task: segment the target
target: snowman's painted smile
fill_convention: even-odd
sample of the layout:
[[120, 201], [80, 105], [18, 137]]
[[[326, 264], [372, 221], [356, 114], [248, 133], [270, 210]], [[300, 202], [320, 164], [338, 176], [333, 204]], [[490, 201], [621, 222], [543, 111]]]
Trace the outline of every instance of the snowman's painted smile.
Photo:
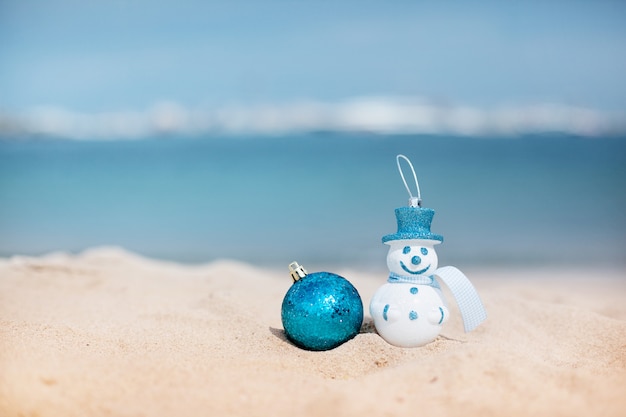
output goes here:
[[412, 271], [406, 267], [406, 265], [401, 261], [400, 260], [400, 265], [404, 271], [405, 271], [410, 274], [414, 274], [416, 275], [425, 273], [430, 267], [430, 265], [423, 269], [416, 271]]

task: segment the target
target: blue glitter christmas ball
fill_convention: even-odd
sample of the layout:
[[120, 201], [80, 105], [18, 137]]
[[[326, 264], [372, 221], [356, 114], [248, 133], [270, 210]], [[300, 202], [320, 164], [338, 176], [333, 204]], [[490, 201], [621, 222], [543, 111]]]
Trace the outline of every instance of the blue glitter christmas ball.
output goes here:
[[317, 272], [306, 275], [294, 282], [285, 296], [282, 305], [282, 321], [287, 337], [295, 344], [304, 349], [317, 351], [328, 350], [336, 347], [356, 336], [361, 328], [363, 317], [363, 306], [361, 298], [356, 289], [349, 281], [338, 275], [327, 272]]

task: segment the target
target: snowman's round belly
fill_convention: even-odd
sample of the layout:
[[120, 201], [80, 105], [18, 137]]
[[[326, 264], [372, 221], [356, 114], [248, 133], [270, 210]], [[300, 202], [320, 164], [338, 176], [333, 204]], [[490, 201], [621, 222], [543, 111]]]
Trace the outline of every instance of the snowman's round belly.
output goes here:
[[439, 290], [427, 285], [418, 285], [406, 283], [386, 283], [374, 295], [370, 304], [370, 312], [377, 330], [381, 337], [391, 344], [401, 347], [415, 347], [429, 343], [435, 339], [441, 330], [441, 326], [446, 318], [447, 310]]

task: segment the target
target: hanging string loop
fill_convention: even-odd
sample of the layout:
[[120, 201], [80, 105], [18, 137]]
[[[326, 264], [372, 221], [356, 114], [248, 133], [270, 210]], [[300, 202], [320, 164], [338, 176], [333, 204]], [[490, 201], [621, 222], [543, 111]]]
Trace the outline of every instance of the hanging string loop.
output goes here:
[[[397, 162], [398, 169], [406, 189], [410, 197], [409, 200], [409, 207], [421, 207], [421, 194], [420, 190], [419, 185], [415, 171], [411, 162], [407, 157], [399, 153], [396, 158]], [[409, 186], [408, 185], [403, 172], [400, 161], [403, 158], [408, 164], [412, 172], [416, 186], [417, 190], [417, 196], [413, 196]]]

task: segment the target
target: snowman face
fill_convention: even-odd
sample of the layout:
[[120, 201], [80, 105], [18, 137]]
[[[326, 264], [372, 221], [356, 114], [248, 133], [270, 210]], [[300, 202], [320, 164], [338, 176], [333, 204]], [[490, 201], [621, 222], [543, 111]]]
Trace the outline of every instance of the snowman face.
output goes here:
[[398, 240], [388, 242], [390, 248], [387, 257], [387, 265], [390, 271], [400, 275], [430, 275], [438, 268], [438, 258], [433, 246], [438, 241], [422, 240]]

